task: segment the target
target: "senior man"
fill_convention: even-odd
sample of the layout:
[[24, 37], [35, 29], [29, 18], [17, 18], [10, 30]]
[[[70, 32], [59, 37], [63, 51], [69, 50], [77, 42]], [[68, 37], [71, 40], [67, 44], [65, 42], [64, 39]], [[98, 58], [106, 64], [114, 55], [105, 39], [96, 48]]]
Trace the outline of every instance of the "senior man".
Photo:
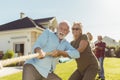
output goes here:
[[[80, 56], [79, 52], [69, 44], [69, 42], [65, 40], [65, 36], [69, 33], [69, 26], [68, 22], [64, 21], [63, 21], [61, 22], [60, 22], [57, 28], [57, 32], [53, 32], [47, 29], [45, 30], [44, 31], [38, 38], [33, 47], [34, 54], [35, 53], [39, 53], [39, 56], [36, 58], [31, 59], [26, 61], [23, 68], [23, 75], [22, 80], [63, 80], [55, 74], [54, 73], [55, 68], [60, 56], [74, 58], [79, 58]], [[47, 54], [48, 52], [53, 53], [51, 54]]]

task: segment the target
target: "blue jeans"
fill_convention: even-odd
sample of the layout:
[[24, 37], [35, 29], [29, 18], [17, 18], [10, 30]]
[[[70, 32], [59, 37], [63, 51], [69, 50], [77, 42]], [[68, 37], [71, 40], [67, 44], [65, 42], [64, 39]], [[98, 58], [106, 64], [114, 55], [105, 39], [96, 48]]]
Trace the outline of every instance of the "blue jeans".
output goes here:
[[105, 78], [104, 73], [104, 66], [103, 68], [104, 57], [102, 57], [98, 58], [98, 59], [100, 67], [100, 70], [98, 74], [99, 74], [99, 78], [100, 76], [103, 80]]

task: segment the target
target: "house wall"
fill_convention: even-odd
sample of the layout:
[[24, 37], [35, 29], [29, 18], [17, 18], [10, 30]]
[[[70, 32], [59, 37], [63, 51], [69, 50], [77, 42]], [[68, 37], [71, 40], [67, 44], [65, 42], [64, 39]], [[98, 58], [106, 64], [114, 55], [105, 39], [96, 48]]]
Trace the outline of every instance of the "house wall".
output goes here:
[[30, 32], [24, 32], [20, 33], [12, 34], [11, 38], [10, 36], [11, 40], [11, 47], [15, 52], [15, 44], [24, 44], [24, 55], [30, 54], [31, 50], [31, 43], [30, 36]]
[[[42, 34], [43, 30], [40, 30], [36, 31], [31, 31], [31, 46], [33, 47], [34, 44], [38, 37]], [[32, 50], [31, 52], [33, 52]]]
[[[25, 30], [20, 30], [10, 31], [0, 32], [0, 51], [3, 51], [4, 54], [8, 49], [16, 51], [15, 50], [15, 44], [24, 44], [24, 55], [27, 55], [31, 53], [32, 49], [32, 47], [37, 38], [40, 33], [40, 29], [39, 31], [38, 29], [36, 33], [35, 31], [37, 30], [34, 29], [26, 29], [28, 30], [23, 29]], [[17, 57], [17, 54], [16, 55]]]
[[0, 35], [0, 51], [3, 51], [3, 54], [6, 50], [7, 52], [7, 49], [10, 49], [10, 46], [9, 39], [10, 41], [9, 36], [1, 35]]
[[30, 53], [31, 53], [31, 33], [29, 29], [29, 31], [27, 30], [17, 30], [19, 31], [15, 30], [17, 31], [8, 31], [1, 33], [0, 34], [0, 51], [3, 51], [4, 54], [8, 49], [16, 51], [15, 50], [15, 44], [24, 44], [24, 55], [26, 55]]

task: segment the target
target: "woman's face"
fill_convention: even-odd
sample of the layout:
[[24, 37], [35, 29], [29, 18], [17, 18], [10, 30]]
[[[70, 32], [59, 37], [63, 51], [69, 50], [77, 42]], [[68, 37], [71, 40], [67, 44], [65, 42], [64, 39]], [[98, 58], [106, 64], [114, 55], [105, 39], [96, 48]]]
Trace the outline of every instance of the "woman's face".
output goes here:
[[78, 25], [74, 25], [72, 28], [72, 33], [74, 37], [77, 37], [81, 35], [82, 33], [81, 27]]

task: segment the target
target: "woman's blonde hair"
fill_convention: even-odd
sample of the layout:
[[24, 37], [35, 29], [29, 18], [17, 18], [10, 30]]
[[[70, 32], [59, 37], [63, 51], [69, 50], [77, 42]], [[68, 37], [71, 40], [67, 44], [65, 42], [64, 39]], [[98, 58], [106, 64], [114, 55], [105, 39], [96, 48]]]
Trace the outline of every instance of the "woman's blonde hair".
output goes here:
[[74, 22], [72, 27], [77, 25], [80, 29], [82, 32], [82, 26], [83, 28], [82, 23], [78, 22]]
[[87, 32], [88, 37], [90, 41], [94, 38], [93, 37], [91, 33], [89, 32]]
[[82, 27], [82, 23], [78, 22], [73, 22], [73, 26], [76, 25], [80, 26], [81, 27]]

